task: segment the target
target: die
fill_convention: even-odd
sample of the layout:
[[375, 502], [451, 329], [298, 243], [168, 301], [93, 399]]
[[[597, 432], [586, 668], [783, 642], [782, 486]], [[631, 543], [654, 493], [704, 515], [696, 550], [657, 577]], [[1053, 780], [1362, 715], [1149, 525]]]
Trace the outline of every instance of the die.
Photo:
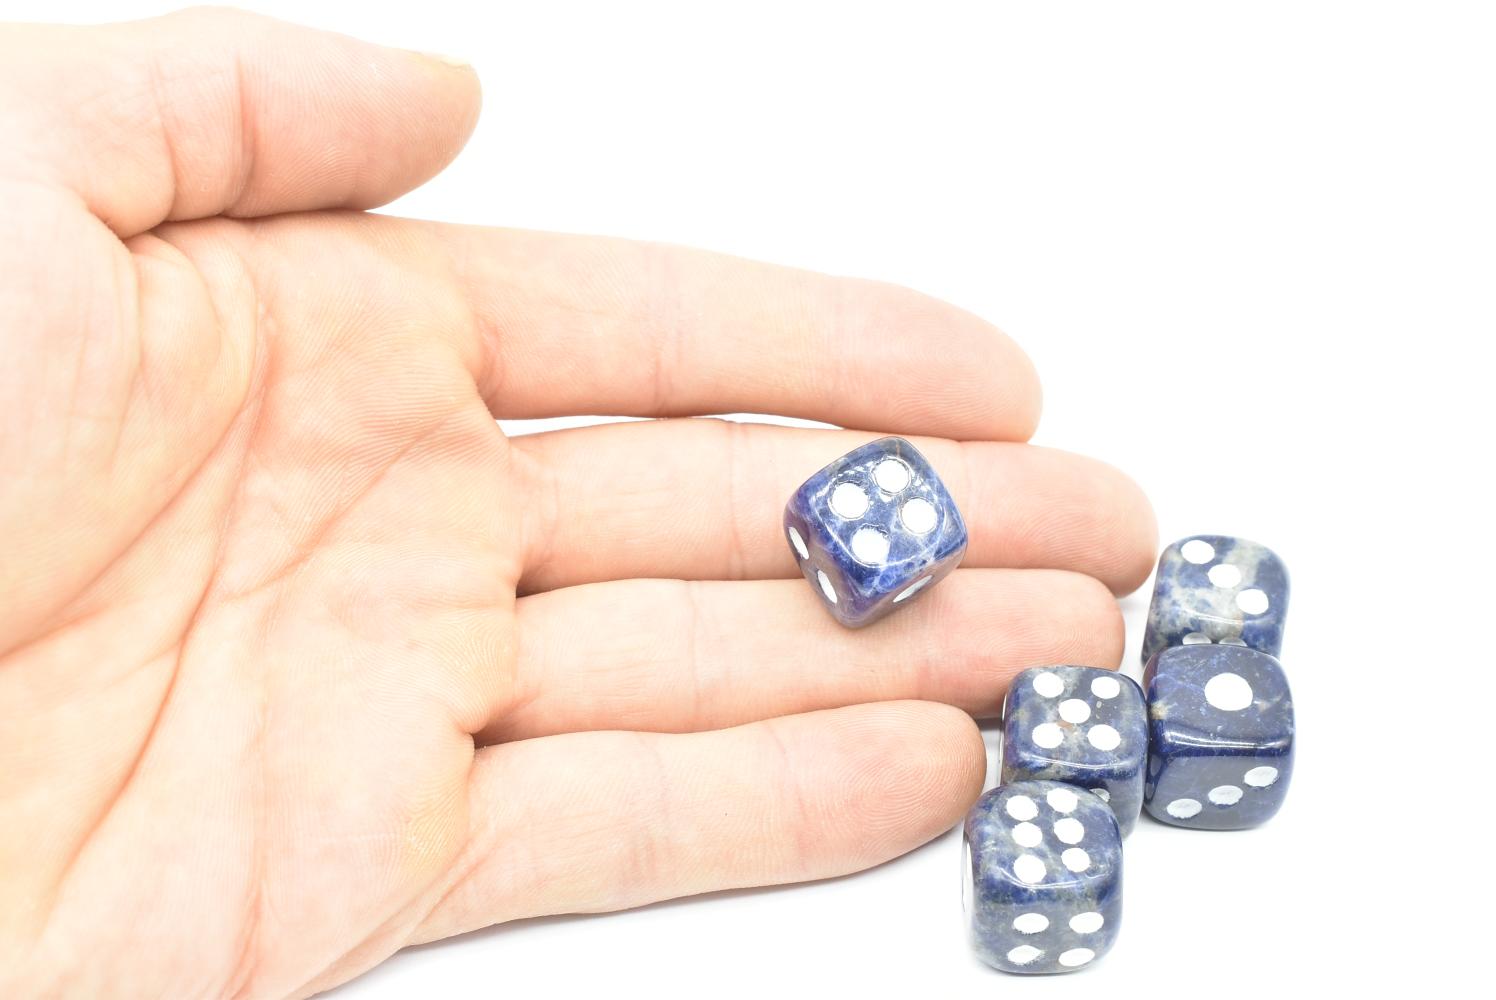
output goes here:
[[1022, 781], [992, 789], [981, 796], [965, 818], [963, 846], [963, 905], [970, 944], [981, 959], [1003, 971], [1022, 973], [1055, 973], [1081, 968], [1105, 953], [1114, 943], [1121, 921], [1122, 851], [1117, 821], [1106, 804], [1089, 792], [1054, 781]]
[[784, 531], [799, 567], [834, 618], [847, 627], [860, 627], [885, 616], [937, 582], [960, 563], [968, 542], [964, 521], [941, 481], [927, 461], [906, 439], [888, 436], [854, 449], [809, 478], [791, 497], [784, 511]]
[[1221, 535], [1199, 535], [1178, 541], [1165, 548], [1159, 560], [1142, 649], [1144, 664], [1165, 647], [1209, 642], [1242, 645], [1276, 656], [1280, 653], [1289, 596], [1289, 578], [1282, 560], [1271, 550], [1255, 542]]
[[1145, 670], [1144, 683], [1149, 715], [1150, 757], [1143, 804], [1154, 818], [1174, 825], [1204, 829], [1243, 829], [1261, 824], [1276, 814], [1285, 796], [1292, 773], [1295, 723], [1290, 690], [1282, 667], [1272, 655], [1242, 646], [1208, 644], [1171, 647], [1158, 652]]
[[1089, 790], [1111, 806], [1123, 838], [1133, 829], [1141, 811], [1148, 742], [1147, 713], [1141, 688], [1129, 678], [1108, 670], [1081, 666], [1051, 666], [1026, 669], [1011, 682], [1004, 705], [1000, 782], [1006, 784], [1030, 778], [1059, 781]]

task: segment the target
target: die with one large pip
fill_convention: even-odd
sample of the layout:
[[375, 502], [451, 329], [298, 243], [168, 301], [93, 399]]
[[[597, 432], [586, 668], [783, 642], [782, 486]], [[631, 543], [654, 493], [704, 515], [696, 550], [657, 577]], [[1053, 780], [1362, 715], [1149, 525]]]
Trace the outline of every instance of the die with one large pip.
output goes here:
[[965, 818], [963, 848], [963, 901], [970, 943], [980, 958], [1003, 971], [1023, 973], [1067, 972], [1088, 965], [1113, 946], [1121, 920], [1122, 868], [1121, 838], [1114, 815], [1104, 802], [1085, 790], [1053, 781], [1022, 781], [992, 789], [981, 796]]
[[1143, 803], [1153, 817], [1174, 825], [1205, 829], [1241, 829], [1258, 825], [1276, 813], [1286, 795], [1293, 764], [1295, 723], [1291, 694], [1284, 672], [1275, 656], [1238, 645], [1202, 644], [1166, 648], [1155, 655], [1145, 670], [1144, 683], [1150, 719], [1150, 756]]
[[785, 534], [800, 569], [833, 616], [844, 626], [859, 627], [883, 617], [935, 583], [959, 564], [967, 545], [966, 527], [952, 499], [927, 460], [905, 439], [888, 436], [852, 450], [808, 479], [791, 497], [784, 512]]
[[1030, 779], [1055, 780], [1088, 789], [1110, 805], [1124, 837], [1134, 828], [1141, 810], [1148, 741], [1147, 714], [1142, 691], [1134, 681], [1113, 671], [1083, 666], [1048, 666], [1027, 669], [1013, 679], [1004, 703], [1001, 784]]
[[1242, 645], [1276, 656], [1280, 653], [1289, 595], [1289, 580], [1285, 565], [1275, 553], [1258, 543], [1222, 535], [1199, 535], [1177, 541], [1164, 549], [1158, 564], [1142, 650], [1144, 664], [1165, 647], [1181, 645], [1215, 643]]

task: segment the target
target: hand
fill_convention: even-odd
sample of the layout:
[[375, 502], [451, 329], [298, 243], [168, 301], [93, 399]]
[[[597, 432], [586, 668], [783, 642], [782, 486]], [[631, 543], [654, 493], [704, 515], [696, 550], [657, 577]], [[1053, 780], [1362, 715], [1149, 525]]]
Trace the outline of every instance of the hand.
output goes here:
[[[1123, 635], [1112, 594], [1140, 584], [1154, 552], [1153, 515], [1131, 482], [1097, 462], [1022, 444], [1037, 420], [1039, 389], [1027, 360], [1002, 334], [966, 313], [907, 291], [660, 246], [418, 222], [361, 213], [426, 180], [456, 154], [478, 116], [478, 79], [464, 66], [229, 12], [196, 12], [100, 28], [11, 27], [0, 34], [0, 484], [0, 995], [301, 996], [350, 978], [403, 946], [525, 916], [621, 908], [704, 890], [826, 877], [882, 862], [946, 830], [980, 790], [985, 754], [970, 714], [992, 714], [1013, 671], [1040, 661], [1116, 665]], [[966, 566], [901, 615], [855, 634], [834, 625], [796, 574], [777, 520], [787, 494], [816, 468], [873, 434], [676, 418], [733, 411], [773, 412], [913, 436], [946, 478], [971, 528]], [[504, 439], [493, 418], [610, 412], [669, 418]]]

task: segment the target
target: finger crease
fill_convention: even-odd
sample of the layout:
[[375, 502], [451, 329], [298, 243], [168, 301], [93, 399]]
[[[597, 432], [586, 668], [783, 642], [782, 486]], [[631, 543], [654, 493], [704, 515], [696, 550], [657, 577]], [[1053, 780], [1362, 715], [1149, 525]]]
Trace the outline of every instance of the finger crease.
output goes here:
[[683, 603], [687, 617], [686, 632], [688, 636], [687, 645], [687, 669], [691, 687], [691, 702], [689, 724], [703, 725], [703, 694], [702, 689], [704, 678], [702, 667], [704, 661], [701, 652], [702, 624], [702, 611], [698, 584], [692, 581], [681, 581], [687, 598]]
[[725, 562], [728, 580], [740, 580], [746, 577], [746, 556], [743, 544], [739, 513], [741, 504], [739, 500], [741, 472], [745, 464], [742, 460], [742, 452], [746, 444], [744, 427], [736, 421], [722, 421], [725, 432], [725, 450], [727, 458], [727, 469], [726, 512], [728, 531], [726, 540], [727, 548]]
[[236, 93], [236, 126], [239, 137], [238, 152], [238, 175], [236, 191], [229, 205], [237, 206], [244, 198], [251, 186], [257, 154], [257, 143], [253, 123], [254, 119], [248, 108], [248, 89], [245, 84], [243, 57], [237, 50], [233, 55], [233, 65]]
[[657, 789], [655, 809], [646, 814], [641, 812], [630, 863], [634, 882], [621, 906], [637, 905], [640, 898], [654, 895], [659, 891], [661, 867], [659, 853], [658, 831], [669, 831], [677, 828], [672, 816], [670, 789], [675, 786], [660, 747], [660, 736], [640, 732], [635, 739], [652, 765], [654, 781], [641, 783], [641, 787], [653, 787]]
[[804, 790], [796, 776], [793, 757], [777, 730], [778, 720], [766, 720], [764, 731], [776, 749], [781, 762], [782, 779], [774, 786], [787, 791], [787, 799], [792, 811], [791, 822], [787, 823], [792, 833], [797, 877], [808, 871], [810, 855], [807, 840], [809, 834], [808, 811], [804, 796]]
[[169, 104], [163, 97], [162, 83], [159, 57], [147, 61], [146, 68], [157, 127], [169, 178], [161, 209], [151, 214], [154, 220], [162, 220], [170, 217], [176, 204], [179, 187], [179, 180], [177, 156], [167, 112]]
[[652, 353], [653, 370], [651, 376], [653, 398], [651, 412], [658, 416], [669, 415], [674, 394], [672, 372], [685, 369], [680, 367], [682, 354], [683, 332], [680, 321], [682, 311], [678, 298], [671, 298], [666, 291], [674, 286], [668, 263], [670, 254], [652, 247], [646, 250], [650, 257], [651, 276], [647, 283], [650, 293], [646, 298], [645, 314], [640, 325], [643, 330], [655, 325], [660, 331], [660, 336], [654, 338], [655, 349]]
[[526, 560], [520, 578], [530, 584], [524, 590], [530, 592], [541, 589], [552, 562], [561, 525], [561, 478], [554, 467], [539, 456], [537, 452], [522, 447], [523, 438], [515, 438], [515, 453], [524, 455], [533, 473], [528, 478], [539, 483], [532, 491], [545, 506], [538, 514], [531, 508], [525, 531]]

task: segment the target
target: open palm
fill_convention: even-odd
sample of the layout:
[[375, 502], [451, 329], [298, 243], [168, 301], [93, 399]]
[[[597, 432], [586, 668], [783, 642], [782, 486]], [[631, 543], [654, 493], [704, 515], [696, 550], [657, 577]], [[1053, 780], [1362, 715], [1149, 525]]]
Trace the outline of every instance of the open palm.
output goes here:
[[[1153, 517], [1134, 485], [1104, 465], [1023, 444], [1037, 418], [1038, 388], [1024, 355], [981, 320], [911, 292], [664, 247], [417, 222], [363, 213], [430, 177], [457, 152], [477, 117], [478, 84], [470, 68], [229, 12], [198, 12], [114, 28], [0, 28], [0, 562], [0, 995], [300, 996], [350, 978], [403, 946], [522, 916], [619, 908], [703, 890], [831, 876], [892, 858], [947, 828], [980, 789], [984, 753], [969, 714], [992, 713], [1012, 672], [1037, 661], [1116, 665], [1122, 629], [1111, 594], [1139, 584], [1153, 552]], [[746, 409], [918, 437], [965, 512], [973, 539], [965, 567], [906, 611], [861, 633], [838, 628], [797, 576], [777, 524], [782, 501], [804, 476], [873, 434], [677, 419]], [[609, 412], [668, 418], [505, 439], [493, 418]]]

